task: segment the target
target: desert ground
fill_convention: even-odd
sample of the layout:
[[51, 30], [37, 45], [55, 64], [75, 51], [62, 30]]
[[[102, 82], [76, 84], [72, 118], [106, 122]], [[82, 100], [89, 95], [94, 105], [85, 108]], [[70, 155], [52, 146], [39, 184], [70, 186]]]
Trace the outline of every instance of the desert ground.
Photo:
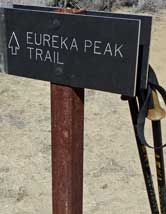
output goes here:
[[[51, 144], [50, 121], [50, 87], [49, 83], [5, 75], [1, 73], [0, 78], [0, 214], [51, 214]], [[86, 90], [85, 107], [85, 135], [84, 158], [84, 214], [150, 214], [150, 210], [141, 169], [128, 107], [127, 103], [121, 100], [119, 95], [91, 90]], [[152, 14], [154, 18], [153, 24], [150, 61], [151, 65], [156, 69], [158, 77], [162, 85], [166, 87], [166, 11], [162, 10], [157, 14]], [[153, 150], [148, 149], [153, 170], [152, 171], [155, 184], [156, 186], [156, 175], [154, 167]], [[150, 123], [148, 121], [146, 129], [146, 136], [152, 144]], [[163, 131], [164, 141], [166, 141], [166, 118], [163, 122]], [[166, 150], [164, 152], [166, 157]]]

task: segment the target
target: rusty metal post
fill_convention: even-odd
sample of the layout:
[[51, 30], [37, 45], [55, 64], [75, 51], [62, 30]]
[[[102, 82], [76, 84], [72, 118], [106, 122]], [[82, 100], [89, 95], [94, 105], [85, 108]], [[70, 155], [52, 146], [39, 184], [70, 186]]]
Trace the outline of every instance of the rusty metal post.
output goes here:
[[53, 214], [82, 214], [83, 188], [83, 135], [84, 113], [84, 89], [73, 88], [51, 84], [51, 112], [52, 134], [52, 185], [53, 207]]

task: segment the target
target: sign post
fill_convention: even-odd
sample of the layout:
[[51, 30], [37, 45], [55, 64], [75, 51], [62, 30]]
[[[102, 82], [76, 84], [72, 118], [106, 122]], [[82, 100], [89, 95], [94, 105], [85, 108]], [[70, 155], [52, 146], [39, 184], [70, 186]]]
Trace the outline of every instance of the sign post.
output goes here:
[[51, 106], [52, 136], [52, 178], [53, 186], [52, 190], [53, 198], [53, 214], [82, 214], [83, 184], [83, 134], [84, 112], [84, 89], [80, 89], [63, 86], [58, 86], [54, 84], [51, 84]]
[[[84, 134], [84, 89], [75, 88], [71, 87], [56, 85], [51, 82], [51, 123], [52, 131], [51, 130], [52, 139], [52, 192], [53, 214], [82, 214], [83, 210], [83, 148], [84, 140], [83, 142]], [[72, 9], [70, 11], [72, 14]], [[60, 11], [63, 13], [63, 10]]]

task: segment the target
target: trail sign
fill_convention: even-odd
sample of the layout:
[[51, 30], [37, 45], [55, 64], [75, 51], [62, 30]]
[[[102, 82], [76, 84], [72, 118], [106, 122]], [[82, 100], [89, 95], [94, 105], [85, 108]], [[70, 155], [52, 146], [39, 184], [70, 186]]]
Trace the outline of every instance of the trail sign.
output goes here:
[[[97, 16], [103, 17], [122, 18], [133, 19], [137, 19], [141, 21], [140, 41], [139, 48], [139, 58], [138, 79], [137, 88], [140, 89], [145, 89], [147, 88], [148, 76], [149, 56], [149, 53], [151, 37], [151, 31], [152, 21], [152, 17], [148, 15], [141, 15], [133, 14], [117, 13], [98, 11], [86, 11], [86, 15]], [[55, 10], [57, 8], [51, 7], [38, 6], [24, 5], [18, 5], [16, 4], [12, 6], [15, 8], [25, 9], [34, 10], [45, 11], [50, 12]]]
[[[138, 69], [138, 64], [140, 49], [140, 44], [141, 20], [136, 17], [128, 18], [101, 16], [96, 14], [92, 15], [87, 15], [62, 14], [49, 11], [41, 11], [33, 9], [7, 8], [1, 10], [1, 16], [5, 16], [5, 28], [4, 35], [6, 42], [2, 52], [3, 52], [6, 59], [7, 65], [6, 73], [14, 75], [48, 81], [59, 84], [82, 88], [88, 88], [112, 92], [130, 96], [135, 96], [141, 74], [137, 73]], [[4, 24], [3, 22], [0, 22], [0, 26]]]

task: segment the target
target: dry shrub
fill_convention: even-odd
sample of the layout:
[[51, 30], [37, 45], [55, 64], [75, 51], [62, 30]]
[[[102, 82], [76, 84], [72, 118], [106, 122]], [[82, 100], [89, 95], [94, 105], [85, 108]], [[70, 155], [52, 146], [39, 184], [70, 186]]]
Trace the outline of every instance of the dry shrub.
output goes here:
[[114, 2], [114, 6], [128, 6], [129, 7], [136, 6], [138, 2], [138, 0], [115, 0]]
[[[78, 2], [81, 7], [84, 7], [89, 9], [102, 10], [111, 10], [112, 6], [117, 7], [126, 6], [131, 7], [133, 6], [137, 7], [139, 11], [151, 11], [155, 12], [156, 11], [162, 7], [166, 7], [166, 0], [69, 0], [72, 2]], [[0, 0], [0, 6], [4, 5], [6, 6], [12, 2], [13, 3], [23, 4], [42, 5], [48, 4], [55, 5], [63, 6], [68, 0]]]
[[[138, 0], [70, 0], [70, 2], [78, 2], [81, 7], [84, 7], [89, 9], [104, 10], [111, 10], [112, 6], [117, 6], [115, 7], [124, 6], [132, 6], [137, 4]], [[57, 4], [55, 5], [63, 6], [66, 1], [67, 3], [67, 0], [56, 0], [54, 1], [54, 5]]]
[[150, 11], [155, 12], [157, 11], [164, 6], [164, 4], [165, 0], [139, 0], [138, 5], [138, 10], [141, 11]]

